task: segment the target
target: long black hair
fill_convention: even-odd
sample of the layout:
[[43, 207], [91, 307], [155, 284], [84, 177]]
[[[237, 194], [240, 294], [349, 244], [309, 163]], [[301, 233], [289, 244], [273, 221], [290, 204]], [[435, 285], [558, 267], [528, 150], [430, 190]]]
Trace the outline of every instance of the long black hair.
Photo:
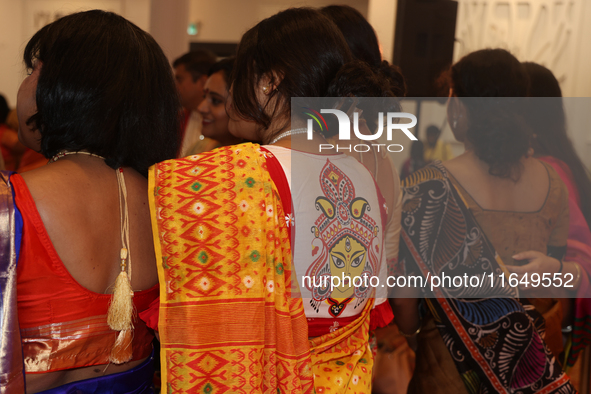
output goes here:
[[170, 66], [162, 50], [151, 36], [119, 15], [99, 10], [93, 10], [68, 15], [40, 29], [27, 44], [24, 53], [24, 61], [28, 69], [33, 69], [37, 61], [42, 63], [36, 93], [37, 112], [27, 121], [41, 133], [41, 151], [47, 159], [63, 150], [76, 151], [84, 150], [104, 157], [110, 167], [130, 166], [146, 177], [150, 165], [176, 156], [180, 142], [180, 105]]
[[591, 182], [587, 170], [577, 154], [571, 141], [567, 136], [565, 115], [562, 100], [562, 93], [558, 81], [550, 70], [538, 64], [530, 62], [523, 63], [531, 81], [530, 96], [552, 98], [547, 100], [541, 99], [536, 100], [532, 103], [535, 107], [530, 118], [536, 138], [534, 140], [534, 149], [537, 156], [549, 155], [562, 161], [569, 167], [580, 195], [580, 207], [588, 225], [591, 229]]

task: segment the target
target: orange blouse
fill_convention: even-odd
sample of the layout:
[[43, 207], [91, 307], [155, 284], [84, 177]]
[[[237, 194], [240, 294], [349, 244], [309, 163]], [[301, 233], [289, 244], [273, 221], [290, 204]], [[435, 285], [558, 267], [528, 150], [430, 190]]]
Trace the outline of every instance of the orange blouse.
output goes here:
[[[28, 188], [20, 175], [16, 174], [10, 177], [14, 187], [16, 204], [23, 217], [23, 235], [17, 269], [17, 291], [18, 311], [26, 373], [42, 373], [109, 363], [109, 355], [116, 338], [117, 332], [110, 329], [107, 323], [107, 312], [111, 298], [110, 294], [95, 293], [81, 286], [68, 272], [51, 242]], [[148, 357], [151, 351], [153, 335], [142, 321], [134, 318], [133, 361]], [[147, 290], [136, 292], [133, 301], [138, 312], [145, 310], [153, 300], [158, 297], [159, 289], [157, 285]]]

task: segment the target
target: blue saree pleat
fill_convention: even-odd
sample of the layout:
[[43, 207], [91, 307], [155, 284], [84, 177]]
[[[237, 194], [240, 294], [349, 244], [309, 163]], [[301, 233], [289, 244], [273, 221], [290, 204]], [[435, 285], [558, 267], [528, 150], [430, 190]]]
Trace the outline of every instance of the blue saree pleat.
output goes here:
[[132, 369], [124, 372], [83, 380], [74, 382], [41, 392], [40, 394], [150, 394], [154, 392], [152, 383], [154, 374], [154, 350], [152, 353], [143, 363]]

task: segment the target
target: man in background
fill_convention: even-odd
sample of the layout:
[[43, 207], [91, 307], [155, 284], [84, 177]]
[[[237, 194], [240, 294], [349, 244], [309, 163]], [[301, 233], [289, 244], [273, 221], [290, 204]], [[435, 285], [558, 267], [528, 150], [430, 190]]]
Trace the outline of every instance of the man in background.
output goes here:
[[205, 137], [201, 134], [202, 124], [202, 118], [197, 109], [199, 105], [204, 98], [204, 86], [209, 68], [216, 62], [216, 56], [212, 52], [205, 50], [196, 50], [187, 53], [175, 60], [173, 64], [175, 79], [181, 102], [184, 109], [182, 126], [183, 134], [183, 139], [180, 153], [180, 157], [196, 154], [213, 149], [218, 145], [216, 141]]

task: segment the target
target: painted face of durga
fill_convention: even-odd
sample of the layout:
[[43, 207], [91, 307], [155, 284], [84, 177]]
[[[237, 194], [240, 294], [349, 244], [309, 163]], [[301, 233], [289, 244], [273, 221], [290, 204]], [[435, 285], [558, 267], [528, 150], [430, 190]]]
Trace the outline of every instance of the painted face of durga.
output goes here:
[[333, 289], [330, 297], [339, 298], [347, 298], [353, 296], [355, 290], [352, 281], [357, 276], [361, 277], [366, 264], [367, 254], [367, 249], [359, 242], [347, 234], [337, 242], [329, 252], [330, 258], [330, 268], [331, 276], [335, 276], [342, 279], [344, 277], [346, 281], [341, 281], [341, 285]]
[[[318, 307], [322, 302], [337, 303], [344, 300], [344, 304], [338, 308], [338, 315], [347, 307], [348, 300], [365, 298], [369, 296], [369, 290], [363, 277], [376, 275], [381, 249], [379, 229], [375, 221], [368, 213], [371, 209], [367, 200], [357, 195], [354, 185], [349, 177], [328, 159], [320, 175], [320, 185], [324, 195], [316, 198], [315, 205], [319, 215], [311, 229], [314, 236], [312, 243], [312, 254], [313, 262], [308, 269], [306, 275], [316, 280], [312, 283], [327, 283], [329, 284], [312, 287], [309, 283], [306, 287], [312, 292], [312, 305]], [[330, 277], [336, 277], [340, 280], [331, 281]], [[361, 284], [355, 277], [363, 278]], [[331, 289], [331, 284], [338, 285]]]

